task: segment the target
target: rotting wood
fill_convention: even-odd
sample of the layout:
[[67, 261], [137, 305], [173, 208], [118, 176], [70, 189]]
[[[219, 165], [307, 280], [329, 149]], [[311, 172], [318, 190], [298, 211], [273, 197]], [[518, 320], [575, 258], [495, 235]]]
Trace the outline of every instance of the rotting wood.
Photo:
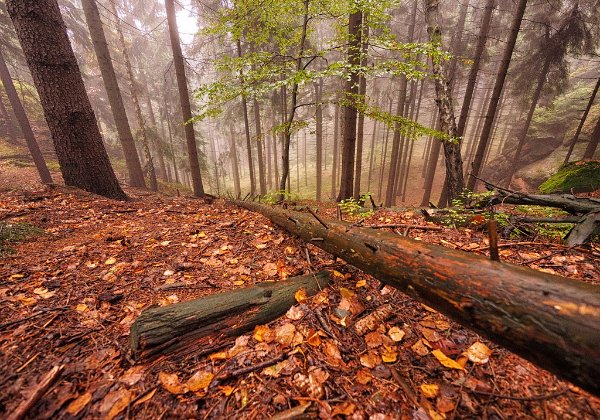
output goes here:
[[284, 281], [259, 283], [254, 286], [212, 295], [189, 301], [161, 307], [150, 308], [143, 311], [131, 327], [130, 344], [135, 356], [141, 358], [167, 354], [183, 347], [188, 346], [200, 339], [209, 336], [226, 338], [242, 334], [257, 325], [269, 322], [284, 314], [295, 302], [294, 293], [303, 287], [309, 297], [328, 285], [330, 275], [326, 272], [321, 272], [315, 275], [309, 275], [294, 277]]
[[7, 418], [7, 420], [19, 420], [25, 417], [31, 408], [35, 406], [58, 378], [63, 370], [64, 365], [57, 365], [52, 368], [32, 390], [29, 396], [23, 401], [19, 405]]
[[505, 263], [492, 261], [482, 256], [416, 241], [386, 232], [360, 227], [352, 227], [347, 223], [331, 220], [325, 220], [330, 229], [326, 229], [311, 216], [253, 203], [237, 202], [241, 207], [264, 214], [276, 224], [307, 241], [318, 236], [324, 240], [312, 243], [424, 303], [536, 364], [594, 394], [600, 395], [600, 286], [598, 286]]

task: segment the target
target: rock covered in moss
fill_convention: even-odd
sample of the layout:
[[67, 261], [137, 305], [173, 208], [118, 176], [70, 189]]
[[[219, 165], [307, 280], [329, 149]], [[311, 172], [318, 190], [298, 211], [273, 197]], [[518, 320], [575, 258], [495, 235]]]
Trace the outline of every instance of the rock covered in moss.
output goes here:
[[557, 193], [566, 193], [573, 192], [577, 193], [594, 191], [600, 188], [600, 161], [578, 161], [563, 165], [560, 170], [549, 178], [539, 186], [539, 191], [546, 194]]

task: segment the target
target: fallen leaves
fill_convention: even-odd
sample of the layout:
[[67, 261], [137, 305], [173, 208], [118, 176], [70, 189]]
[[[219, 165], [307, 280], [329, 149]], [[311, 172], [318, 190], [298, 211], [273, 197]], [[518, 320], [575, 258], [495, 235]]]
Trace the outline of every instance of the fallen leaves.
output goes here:
[[463, 370], [464, 368], [463, 366], [458, 363], [454, 360], [445, 355], [441, 350], [437, 349], [436, 349], [432, 351], [432, 353], [439, 362], [444, 366], [451, 369]]
[[480, 364], [484, 364], [488, 362], [489, 358], [493, 351], [483, 343], [479, 342], [475, 342], [467, 350], [466, 354], [469, 360], [474, 363]]
[[159, 374], [159, 381], [163, 388], [169, 392], [169, 393], [177, 395], [181, 394], [185, 394], [188, 390], [187, 386], [181, 383], [177, 374], [175, 373], [168, 373], [161, 371]]

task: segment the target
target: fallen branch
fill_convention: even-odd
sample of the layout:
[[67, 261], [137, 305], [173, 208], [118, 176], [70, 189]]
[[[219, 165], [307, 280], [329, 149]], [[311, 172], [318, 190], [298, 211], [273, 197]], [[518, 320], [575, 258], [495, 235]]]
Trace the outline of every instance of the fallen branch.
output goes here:
[[284, 281], [260, 283], [251, 287], [220, 293], [189, 301], [162, 307], [145, 309], [131, 327], [130, 344], [135, 356], [141, 358], [163, 355], [191, 345], [206, 337], [225, 338], [235, 336], [252, 329], [256, 325], [267, 323], [284, 314], [295, 302], [294, 293], [303, 287], [309, 296], [316, 293], [328, 284], [329, 274], [324, 271], [315, 275], [298, 276]]
[[25, 417], [29, 410], [36, 405], [45, 394], [60, 375], [65, 365], [60, 365], [58, 366], [54, 366], [42, 379], [34, 388], [28, 398], [21, 402], [14, 412], [8, 416], [7, 420], [19, 420]]
[[350, 263], [389, 285], [400, 290], [538, 365], [600, 396], [600, 290], [599, 286], [501, 262], [492, 261], [482, 256], [416, 241], [383, 231], [357, 227], [349, 228], [349, 224], [332, 220], [325, 221], [330, 229], [324, 229], [313, 217], [259, 204], [237, 202], [241, 206], [263, 214], [282, 227], [306, 241], [319, 237], [324, 239], [313, 244]]

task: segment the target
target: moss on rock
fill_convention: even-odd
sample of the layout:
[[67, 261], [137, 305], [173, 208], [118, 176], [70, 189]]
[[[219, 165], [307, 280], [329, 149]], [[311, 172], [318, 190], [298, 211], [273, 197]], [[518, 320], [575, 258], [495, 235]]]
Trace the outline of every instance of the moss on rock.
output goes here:
[[560, 170], [549, 178], [539, 186], [539, 191], [546, 194], [557, 193], [568, 193], [572, 191], [577, 193], [594, 191], [600, 188], [600, 161], [580, 161], [566, 164], [561, 167]]

